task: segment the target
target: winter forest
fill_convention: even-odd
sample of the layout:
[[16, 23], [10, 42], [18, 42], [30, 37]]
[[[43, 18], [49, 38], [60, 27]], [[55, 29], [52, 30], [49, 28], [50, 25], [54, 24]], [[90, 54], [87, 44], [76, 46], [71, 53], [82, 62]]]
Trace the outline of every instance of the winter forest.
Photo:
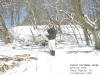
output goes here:
[[[87, 69], [84, 73], [83, 71], [73, 72], [70, 67], [71, 64], [76, 64], [80, 63], [85, 64], [92, 64], [96, 63], [96, 64], [100, 63], [97, 58], [99, 58], [100, 54], [100, 0], [0, 0], [0, 75], [51, 75], [88, 75]], [[53, 23], [56, 30], [55, 47], [55, 56], [50, 55], [50, 50], [48, 46], [49, 45], [48, 41], [49, 41], [48, 37], [46, 35], [49, 28], [49, 23]], [[99, 75], [100, 73], [100, 72], [94, 71], [92, 67], [92, 72], [89, 71], [90, 75]], [[100, 65], [99, 68], [97, 69], [100, 69]]]

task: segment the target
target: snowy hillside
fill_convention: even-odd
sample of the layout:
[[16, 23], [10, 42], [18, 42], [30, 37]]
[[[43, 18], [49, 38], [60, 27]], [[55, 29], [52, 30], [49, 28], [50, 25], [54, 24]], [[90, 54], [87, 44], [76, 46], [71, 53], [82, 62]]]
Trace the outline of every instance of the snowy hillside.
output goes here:
[[[12, 38], [16, 40], [14, 41], [10, 44], [5, 45], [1, 40], [0, 45], [0, 75], [82, 75], [80, 74], [71, 74], [74, 72], [71, 70], [78, 70], [76, 69], [72, 69], [70, 68], [75, 68], [75, 66], [73, 67], [72, 65], [80, 64], [82, 65], [86, 64], [95, 65], [93, 66], [87, 67], [85, 66], [86, 70], [85, 68], [86, 71], [82, 73], [92, 73], [88, 75], [99, 75], [100, 73], [100, 61], [98, 60], [100, 57], [100, 51], [95, 50], [93, 47], [89, 47], [84, 45], [69, 44], [68, 42], [63, 42], [59, 43], [59, 41], [56, 45], [56, 54], [55, 56], [51, 56], [49, 53], [49, 51], [48, 46], [43, 46], [31, 44], [32, 45], [25, 45], [28, 43], [32, 40], [32, 35], [30, 29], [31, 28], [34, 34], [37, 38], [37, 39], [41, 40], [39, 35], [42, 34], [42, 38], [43, 36], [45, 40], [46, 39], [44, 35], [46, 33], [45, 31], [43, 32], [41, 27], [40, 30], [41, 31], [33, 30], [33, 28], [25, 26], [26, 27], [22, 27], [18, 26], [20, 27], [14, 27], [10, 32], [14, 34], [11, 36], [15, 36]], [[76, 72], [79, 73], [80, 73], [80, 71]], [[87, 75], [89, 74], [84, 74]], [[57, 38], [59, 38], [58, 36]]]
[[[32, 42], [33, 40], [32, 32], [33, 34], [36, 38], [37, 41], [45, 40], [49, 40], [45, 37], [45, 35], [47, 32], [48, 26], [44, 25], [40, 25], [42, 26], [38, 26], [37, 25], [38, 29], [35, 29], [31, 26], [19, 26], [10, 28], [10, 33], [12, 38], [13, 37], [12, 39], [19, 41], [22, 41], [27, 43], [28, 42]], [[79, 42], [78, 40], [79, 44], [85, 44], [85, 40], [83, 31], [79, 25], [78, 24], [76, 29], [75, 26], [76, 25], [69, 26], [71, 25], [63, 25], [61, 26], [62, 34], [62, 35], [59, 34], [59, 30], [57, 30], [58, 32], [56, 40], [57, 41], [61, 40], [68, 43], [69, 44], [77, 44], [77, 38], [79, 40]]]

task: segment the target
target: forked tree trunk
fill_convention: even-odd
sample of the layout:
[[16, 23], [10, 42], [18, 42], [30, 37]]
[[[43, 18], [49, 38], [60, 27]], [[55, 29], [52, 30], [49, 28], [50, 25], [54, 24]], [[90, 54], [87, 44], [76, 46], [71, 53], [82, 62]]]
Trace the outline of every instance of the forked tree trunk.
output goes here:
[[95, 29], [95, 27], [92, 27], [94, 26], [90, 24], [85, 21], [84, 16], [82, 12], [81, 4], [80, 0], [73, 0], [72, 4], [73, 2], [73, 8], [76, 16], [79, 22], [86, 28], [88, 29], [86, 30], [90, 30], [88, 31], [92, 32], [94, 39], [95, 45], [95, 49], [99, 49], [100, 51], [100, 38], [98, 34], [99, 34], [100, 27], [99, 29], [100, 24], [98, 27], [98, 30]]

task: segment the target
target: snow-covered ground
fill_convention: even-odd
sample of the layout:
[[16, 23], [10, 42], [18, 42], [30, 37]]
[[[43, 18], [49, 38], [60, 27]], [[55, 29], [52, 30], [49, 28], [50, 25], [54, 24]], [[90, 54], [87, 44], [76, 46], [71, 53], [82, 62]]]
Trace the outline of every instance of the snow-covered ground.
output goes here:
[[[99, 62], [100, 55], [100, 51], [95, 50], [93, 47], [90, 47], [83, 45], [68, 44], [67, 42], [57, 43], [56, 46], [56, 54], [55, 56], [51, 56], [49, 52], [49, 50], [47, 46], [43, 47], [44, 46], [34, 45], [29, 45], [28, 47], [25, 43], [27, 42], [22, 42], [14, 41], [13, 43], [5, 45], [1, 42], [0, 43], [0, 75], [99, 75], [100, 73], [100, 60]], [[7, 69], [1, 69], [2, 65], [5, 64], [9, 66], [10, 67], [13, 63], [17, 64], [12, 68]], [[1, 58], [5, 58], [9, 57], [14, 59], [10, 59], [8, 61], [4, 60], [2, 62]], [[27, 38], [27, 34], [26, 36], [25, 33], [22, 33], [19, 31], [22, 36], [23, 34], [23, 38]], [[16, 56], [19, 56], [19, 58], [23, 58], [26, 60], [18, 60]], [[31, 58], [33, 57], [35, 59], [29, 59], [31, 56]], [[2, 70], [5, 70], [5, 72], [2, 72]], [[78, 73], [84, 73], [82, 74], [76, 74]], [[20, 34], [17, 32], [16, 32], [16, 34]], [[80, 70], [79, 68], [84, 68]], [[27, 29], [26, 32], [28, 33]], [[74, 73], [74, 74], [71, 73], [75, 72]], [[19, 35], [15, 35], [17, 36]], [[84, 74], [85, 73], [87, 74]]]
[[[40, 74], [45, 75], [72, 75], [74, 74], [70, 74], [70, 65], [73, 64], [96, 64], [100, 65], [100, 62], [99, 60], [100, 56], [100, 52], [95, 50], [92, 50], [94, 49], [90, 47], [70, 45], [61, 44], [57, 45], [56, 51], [56, 55], [55, 56], [51, 56], [49, 53], [49, 51], [48, 47], [29, 46], [27, 47], [26, 45], [25, 49], [19, 46], [15, 46], [17, 47], [15, 49], [11, 48], [15, 45], [8, 44], [10, 45], [0, 46], [0, 53], [1, 57], [3, 55], [11, 57], [15, 57], [13, 56], [17, 55], [30, 54], [31, 57], [35, 57], [38, 59], [36, 60], [31, 60], [17, 61], [11, 60], [13, 61], [1, 61], [1, 63], [4, 63], [9, 65], [12, 62], [18, 62], [20, 65], [16, 67], [15, 67], [12, 69], [7, 70], [7, 71], [0, 74], [1, 75], [34, 75], [32, 74], [37, 75], [42, 75]], [[100, 73], [100, 66], [98, 67], [97, 65], [97, 67], [91, 67], [88, 69], [92, 69], [93, 74], [89, 74], [92, 75], [99, 75]], [[90, 51], [89, 53], [83, 52], [81, 52], [81, 50]], [[76, 54], [75, 52], [69, 53], [69, 51], [75, 51], [76, 49]], [[95, 70], [94, 68], [95, 68], [97, 69]]]

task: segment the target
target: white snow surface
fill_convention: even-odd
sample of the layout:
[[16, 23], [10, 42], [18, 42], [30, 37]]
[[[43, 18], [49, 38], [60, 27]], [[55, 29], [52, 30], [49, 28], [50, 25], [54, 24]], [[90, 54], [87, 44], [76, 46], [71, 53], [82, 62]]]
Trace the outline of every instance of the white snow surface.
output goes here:
[[[24, 43], [16, 42], [16, 41], [10, 44], [6, 45], [5, 45], [1, 43], [0, 44], [0, 55], [4, 55], [12, 57], [16, 56], [14, 55], [30, 54], [30, 55], [38, 58], [38, 60], [23, 61], [19, 62], [20, 64], [20, 66], [6, 71], [7, 72], [1, 73], [0, 74], [1, 75], [99, 75], [100, 73], [100, 60], [99, 62], [100, 56], [100, 51], [96, 50], [92, 47], [90, 47], [83, 45], [70, 45], [66, 43], [60, 43], [56, 45], [56, 49], [55, 52], [56, 52], [55, 56], [51, 56], [49, 52], [49, 50], [47, 46], [45, 47], [40, 46], [36, 45], [26, 46], [22, 44]], [[72, 64], [88, 64], [92, 65], [94, 64], [98, 64], [98, 66], [94, 67], [93, 66], [87, 67], [88, 69], [92, 71], [92, 74], [73, 74], [69, 73], [71, 72], [70, 66]], [[16, 30], [16, 36], [18, 36], [22, 38], [23, 37], [29, 38], [26, 35], [25, 33], [28, 35], [32, 35], [28, 33], [27, 28], [27, 26], [24, 34], [23, 32], [19, 31], [21, 33], [18, 33]], [[70, 51], [75, 51], [79, 53], [67, 53]], [[91, 51], [88, 53], [83, 53], [80, 51]], [[23, 36], [21, 36], [17, 35], [20, 34]], [[8, 62], [3, 62], [6, 63], [10, 63]], [[12, 48], [15, 47], [15, 49]], [[35, 33], [37, 33], [36, 31]]]
[[[100, 61], [99, 60], [100, 56], [100, 52], [98, 51], [94, 51], [93, 48], [89, 47], [79, 47], [74, 45], [74, 48], [73, 45], [63, 46], [65, 45], [57, 45], [56, 51], [56, 55], [55, 56], [51, 56], [48, 52], [49, 52], [49, 49], [46, 47], [40, 47], [40, 48], [37, 46], [32, 47], [30, 46], [31, 47], [26, 47], [26, 49], [20, 48], [12, 49], [12, 45], [10, 43], [9, 45], [1, 46], [0, 47], [0, 55], [4, 55], [11, 56], [24, 54], [30, 54], [30, 55], [38, 58], [38, 60], [24, 61], [20, 62], [21, 65], [18, 67], [16, 67], [7, 71], [1, 74], [4, 75], [70, 75], [70, 64], [98, 64], [100, 65]], [[82, 50], [93, 51], [90, 53], [75, 53], [69, 54], [66, 52], [70, 50]], [[96, 71], [92, 66], [91, 69], [93, 70], [93, 74], [90, 75], [99, 75], [100, 73], [100, 66], [98, 67], [97, 66]], [[8, 63], [7, 61], [6, 63]], [[64, 48], [61, 48], [62, 47]]]

